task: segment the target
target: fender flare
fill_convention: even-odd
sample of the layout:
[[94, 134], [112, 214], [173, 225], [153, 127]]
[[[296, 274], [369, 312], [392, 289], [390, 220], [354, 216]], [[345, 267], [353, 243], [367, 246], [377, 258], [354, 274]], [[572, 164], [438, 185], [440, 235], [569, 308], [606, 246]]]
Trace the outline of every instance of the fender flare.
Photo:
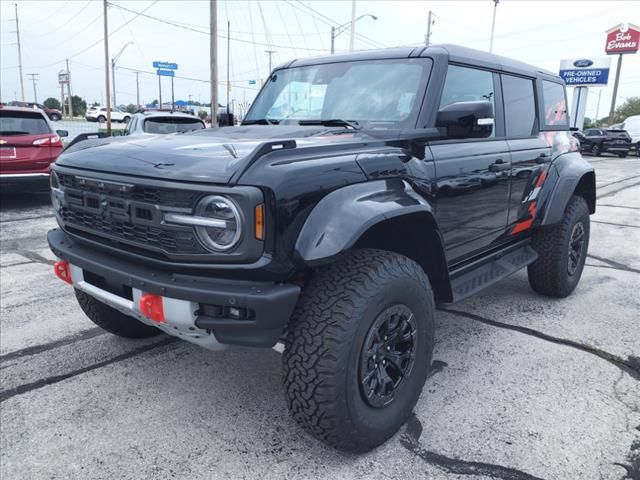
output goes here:
[[313, 265], [335, 256], [351, 248], [366, 231], [377, 223], [395, 217], [418, 212], [425, 212], [432, 215], [432, 209], [428, 202], [414, 191], [412, 187], [404, 180], [396, 178], [355, 184], [340, 188], [328, 194], [316, 205], [307, 218], [298, 236], [295, 246], [295, 256], [306, 264]]
[[541, 224], [544, 225], [551, 225], [560, 222], [571, 197], [578, 190], [584, 196], [589, 206], [590, 213], [595, 213], [595, 170], [579, 153], [573, 152], [561, 156], [554, 162], [552, 166], [557, 176], [557, 180], [550, 194]]

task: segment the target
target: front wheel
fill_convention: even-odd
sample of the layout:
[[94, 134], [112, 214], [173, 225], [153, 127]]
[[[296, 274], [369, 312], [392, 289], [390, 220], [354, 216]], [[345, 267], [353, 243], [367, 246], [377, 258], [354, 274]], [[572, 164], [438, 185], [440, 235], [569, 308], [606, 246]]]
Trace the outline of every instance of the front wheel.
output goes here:
[[123, 120], [123, 123], [128, 124], [130, 120], [130, 117], [129, 116], [125, 116]]
[[54, 121], [55, 122], [56, 122], [60, 120], [60, 115], [56, 114], [52, 114], [50, 118], [50, 120]]
[[404, 256], [380, 250], [357, 250], [348, 254], [331, 266], [319, 271], [304, 290], [288, 329], [284, 355], [284, 384], [289, 410], [294, 418], [306, 431], [337, 449], [354, 452], [365, 452], [381, 444], [394, 434], [408, 418], [420, 395], [430, 367], [434, 338], [434, 302], [429, 280], [419, 265]]
[[602, 149], [600, 144], [593, 144], [590, 151], [591, 151], [592, 155], [596, 156], [600, 156], [602, 152]]
[[528, 266], [528, 279], [533, 290], [541, 294], [553, 297], [563, 298], [571, 294], [579, 282], [584, 266], [588, 249], [590, 230], [589, 210], [585, 199], [574, 194], [571, 198], [560, 223], [551, 227], [545, 228], [534, 233], [531, 246], [539, 253], [539, 258]]
[[104, 116], [100, 115], [97, 119], [97, 120], [99, 123], [103, 123], [107, 120], [106, 119]]

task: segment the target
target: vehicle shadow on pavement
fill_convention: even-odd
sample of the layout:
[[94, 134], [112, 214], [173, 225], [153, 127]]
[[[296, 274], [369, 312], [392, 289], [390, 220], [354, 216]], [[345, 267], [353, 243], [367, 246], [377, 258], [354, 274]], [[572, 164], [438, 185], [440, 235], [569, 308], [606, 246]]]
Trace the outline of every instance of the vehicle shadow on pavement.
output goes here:
[[34, 191], [26, 192], [22, 192], [0, 191], [0, 211], [14, 211], [25, 210], [40, 207], [50, 207], [51, 205], [50, 196], [47, 188], [42, 188]]

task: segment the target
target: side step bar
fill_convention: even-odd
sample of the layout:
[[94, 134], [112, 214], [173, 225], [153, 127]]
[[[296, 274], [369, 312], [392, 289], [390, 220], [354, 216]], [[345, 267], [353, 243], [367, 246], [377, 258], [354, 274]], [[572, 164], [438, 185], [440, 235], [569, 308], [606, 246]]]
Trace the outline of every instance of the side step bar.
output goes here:
[[513, 245], [490, 256], [460, 268], [451, 272], [451, 280], [453, 296], [453, 303], [458, 302], [503, 279], [538, 259], [538, 255], [531, 247], [528, 242]]

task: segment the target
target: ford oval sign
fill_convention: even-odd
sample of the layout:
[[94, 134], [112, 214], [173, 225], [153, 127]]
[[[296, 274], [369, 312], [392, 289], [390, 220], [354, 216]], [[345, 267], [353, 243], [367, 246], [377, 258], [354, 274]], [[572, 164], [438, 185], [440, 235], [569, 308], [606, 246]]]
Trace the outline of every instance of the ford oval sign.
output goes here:
[[588, 59], [580, 59], [573, 62], [573, 66], [577, 67], [578, 68], [585, 68], [589, 67], [593, 65], [593, 61], [592, 61]]

